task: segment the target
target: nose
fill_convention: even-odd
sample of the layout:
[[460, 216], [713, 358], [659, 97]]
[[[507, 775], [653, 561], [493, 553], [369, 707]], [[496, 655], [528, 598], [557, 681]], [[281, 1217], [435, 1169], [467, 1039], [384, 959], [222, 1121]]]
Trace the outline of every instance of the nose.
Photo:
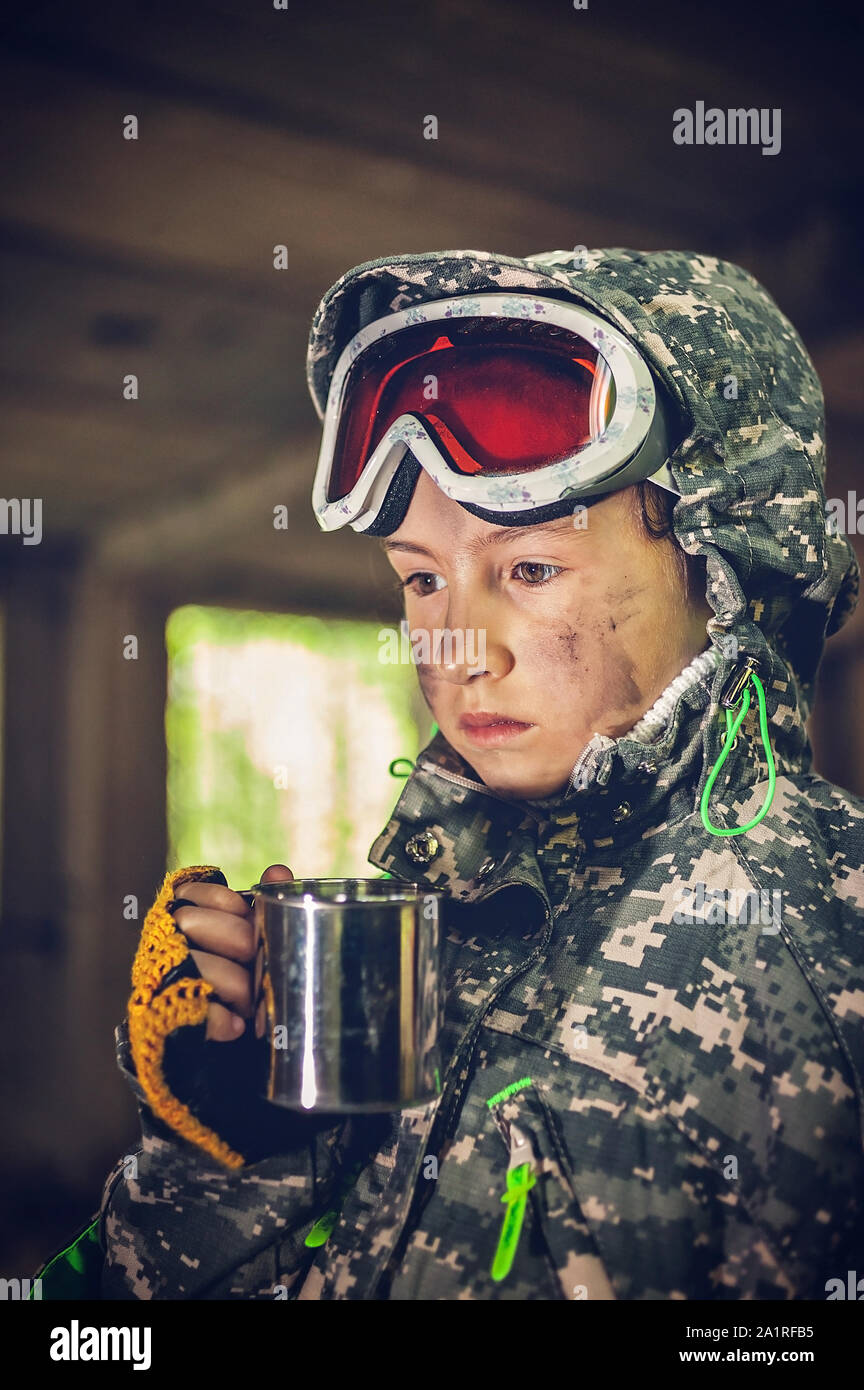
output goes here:
[[512, 668], [513, 658], [500, 633], [501, 619], [493, 603], [482, 604], [476, 589], [471, 593], [461, 593], [451, 585], [446, 618], [447, 626], [443, 629], [434, 629], [430, 636], [431, 653], [430, 666], [437, 677], [461, 686], [484, 676], [500, 678]]

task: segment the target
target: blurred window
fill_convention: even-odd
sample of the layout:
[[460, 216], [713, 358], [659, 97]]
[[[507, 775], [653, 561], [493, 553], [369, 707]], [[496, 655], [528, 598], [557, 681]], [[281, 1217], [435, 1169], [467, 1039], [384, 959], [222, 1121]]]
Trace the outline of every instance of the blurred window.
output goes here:
[[378, 655], [388, 647], [376, 623], [187, 606], [171, 614], [166, 630], [170, 682], [166, 712], [169, 866], [217, 864], [234, 887], [249, 887], [271, 861], [288, 864], [296, 876], [368, 876], [379, 873], [366, 860], [373, 841], [385, 825], [405, 782], [390, 775], [389, 762], [402, 756], [413, 760], [429, 739], [433, 726], [411, 662], [384, 664]]

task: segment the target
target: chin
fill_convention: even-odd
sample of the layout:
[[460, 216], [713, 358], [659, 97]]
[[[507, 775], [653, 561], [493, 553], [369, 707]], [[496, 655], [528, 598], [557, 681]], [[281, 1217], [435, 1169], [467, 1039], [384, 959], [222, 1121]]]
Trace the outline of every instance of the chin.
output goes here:
[[572, 769], [572, 763], [557, 775], [550, 775], [548, 765], [539, 766], [536, 751], [530, 760], [518, 758], [512, 754], [503, 753], [496, 757], [462, 744], [458, 746], [454, 744], [460, 754], [474, 769], [484, 784], [497, 794], [516, 800], [538, 800], [558, 794], [566, 789]]

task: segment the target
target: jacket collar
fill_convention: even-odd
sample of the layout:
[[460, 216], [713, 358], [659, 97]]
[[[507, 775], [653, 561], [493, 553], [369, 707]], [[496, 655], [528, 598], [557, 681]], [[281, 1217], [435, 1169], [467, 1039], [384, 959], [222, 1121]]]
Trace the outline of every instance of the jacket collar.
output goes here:
[[[536, 860], [537, 846], [559, 831], [582, 842], [588, 850], [622, 849], [664, 824], [675, 823], [698, 811], [703, 787], [723, 740], [726, 721], [716, 701], [733, 664], [710, 648], [687, 666], [628, 735], [613, 739], [596, 733], [577, 760], [568, 787], [557, 796], [535, 801], [507, 798], [491, 790], [439, 732], [421, 752], [385, 829], [370, 848], [369, 862], [393, 875], [447, 889], [455, 895], [470, 900], [507, 883], [528, 884], [545, 893]], [[728, 804], [765, 779], [766, 766], [754, 710], [711, 795]]]

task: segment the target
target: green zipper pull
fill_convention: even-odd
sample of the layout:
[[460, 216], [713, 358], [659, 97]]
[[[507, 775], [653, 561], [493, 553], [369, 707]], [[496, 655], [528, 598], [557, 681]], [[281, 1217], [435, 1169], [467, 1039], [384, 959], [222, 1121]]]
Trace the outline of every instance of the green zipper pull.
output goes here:
[[323, 1214], [313, 1225], [304, 1242], [304, 1246], [312, 1248], [324, 1245], [329, 1238], [338, 1221], [344, 1200], [362, 1171], [363, 1166], [362, 1162], [356, 1162], [350, 1169], [337, 1191], [336, 1198], [339, 1205]]
[[[721, 837], [736, 836], [752, 830], [766, 815], [773, 801], [776, 782], [776, 767], [770, 742], [764, 686], [756, 672], [759, 664], [754, 657], [748, 655], [734, 668], [721, 693], [720, 704], [725, 710], [727, 730], [723, 748], [711, 771], [703, 790], [700, 805], [700, 813], [704, 827], [708, 833]], [[757, 814], [745, 825], [733, 828], [716, 827], [709, 821], [708, 806], [714, 784], [736, 739], [742, 723], [750, 708], [751, 696], [748, 686], [751, 681], [756, 691], [759, 708], [759, 724], [768, 770], [768, 788], [764, 802]], [[740, 698], [741, 704], [737, 714], [733, 717], [733, 709]]]
[[336, 1224], [339, 1214], [339, 1210], [335, 1209], [324, 1214], [313, 1226], [307, 1236], [304, 1243], [308, 1247], [318, 1247], [325, 1244]]
[[527, 1137], [512, 1123], [510, 1129], [510, 1158], [507, 1175], [507, 1189], [501, 1200], [507, 1207], [491, 1271], [492, 1278], [498, 1282], [502, 1281], [509, 1273], [516, 1255], [529, 1193], [536, 1183], [533, 1154]]

